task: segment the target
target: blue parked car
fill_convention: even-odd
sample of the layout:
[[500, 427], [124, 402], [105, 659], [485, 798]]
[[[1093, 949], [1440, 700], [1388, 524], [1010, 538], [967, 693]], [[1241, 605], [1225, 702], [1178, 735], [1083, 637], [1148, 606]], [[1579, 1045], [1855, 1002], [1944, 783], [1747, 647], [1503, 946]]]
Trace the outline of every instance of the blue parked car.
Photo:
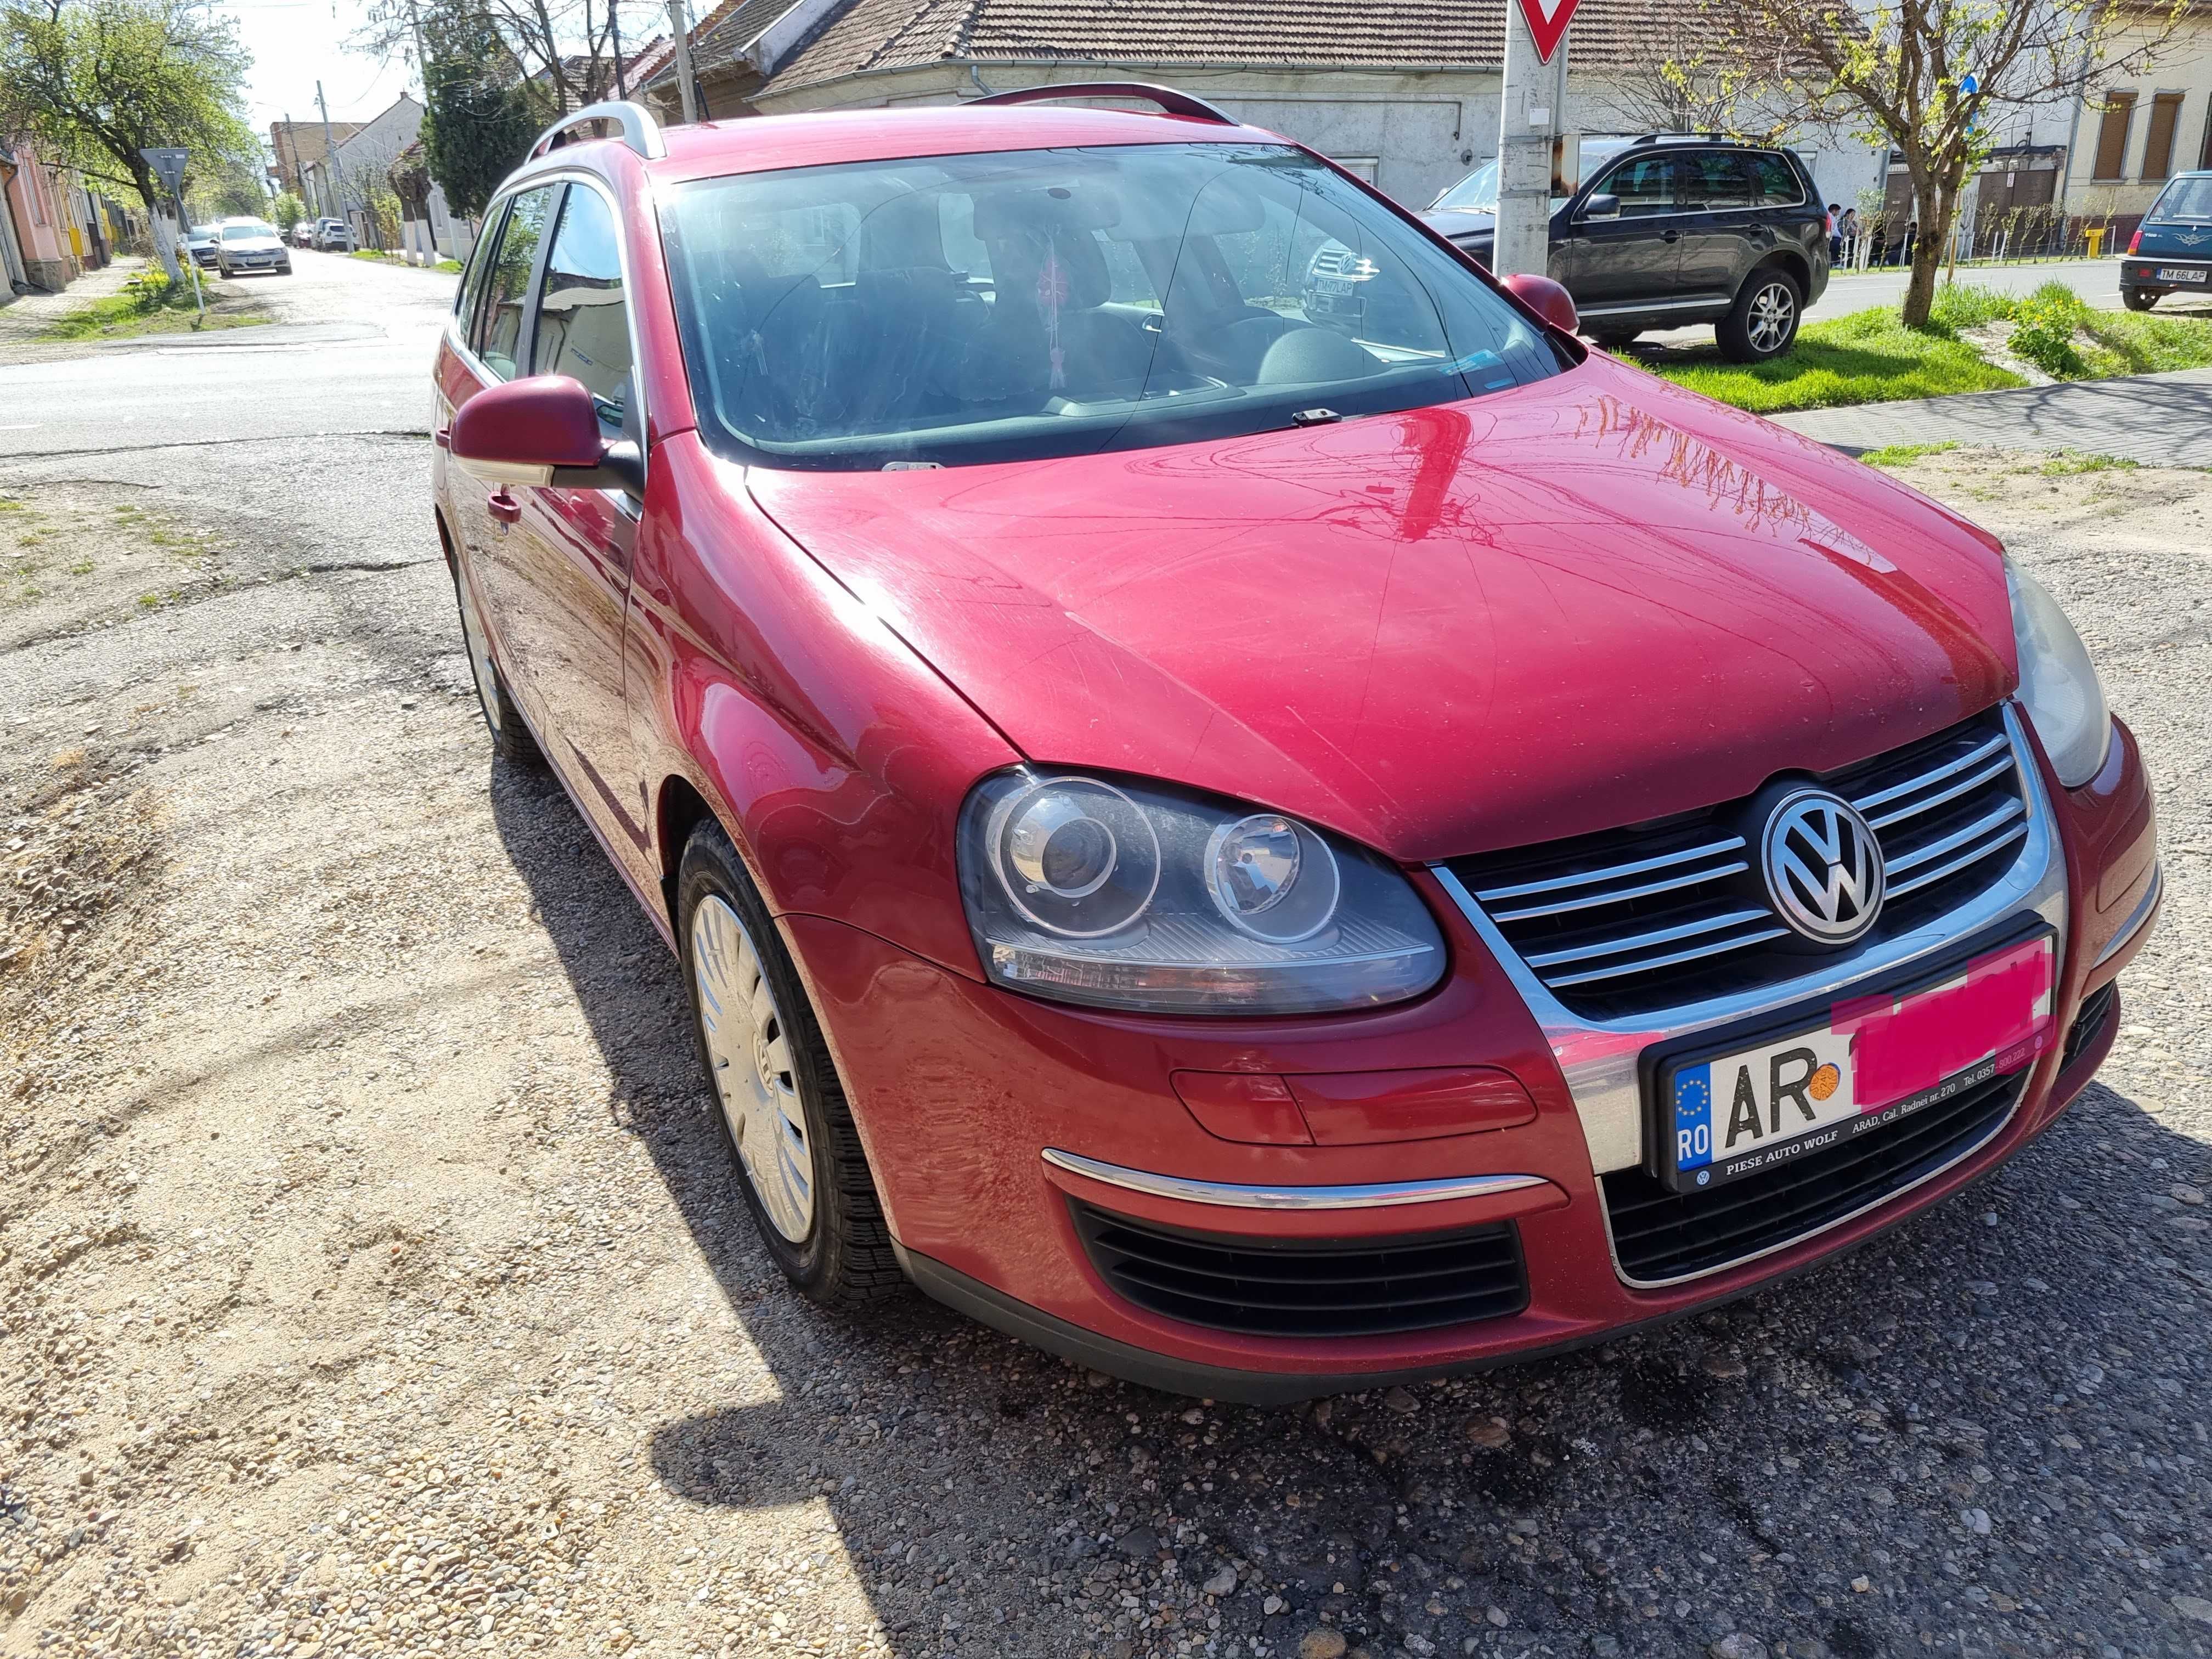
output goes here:
[[2212, 292], [2212, 169], [2180, 173], [2172, 178], [2153, 204], [2130, 242], [2121, 268], [2120, 289], [2123, 302], [2132, 311], [2148, 311], [2164, 295], [2179, 292], [2202, 295]]

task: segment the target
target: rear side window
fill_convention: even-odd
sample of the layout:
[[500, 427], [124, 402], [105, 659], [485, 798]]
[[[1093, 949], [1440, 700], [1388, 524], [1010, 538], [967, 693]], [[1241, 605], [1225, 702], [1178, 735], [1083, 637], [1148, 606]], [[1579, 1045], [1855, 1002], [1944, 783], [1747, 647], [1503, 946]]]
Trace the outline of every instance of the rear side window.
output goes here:
[[1674, 162], [1671, 157], [1647, 156], [1623, 163], [1610, 175], [1596, 193], [1611, 193], [1619, 198], [1622, 217], [1637, 216], [1674, 211], [1679, 206]]
[[601, 422], [619, 430], [630, 396], [631, 356], [629, 320], [616, 227], [605, 200], [591, 188], [577, 185], [569, 189], [547, 258], [532, 354], [532, 374], [571, 375], [592, 392]]
[[1804, 199], [1803, 186], [1786, 159], [1769, 153], [1745, 157], [1750, 174], [1753, 205], [1763, 207], [1781, 207], [1798, 204]]
[[1685, 206], [1692, 211], [1707, 211], [1749, 207], [1751, 202], [1749, 182], [1740, 155], [1727, 152], [1694, 152], [1683, 158], [1685, 178]]
[[513, 378], [519, 373], [527, 290], [556, 187], [549, 185], [522, 192], [514, 198], [489, 264], [485, 305], [477, 326], [476, 351], [487, 368], [501, 380]]

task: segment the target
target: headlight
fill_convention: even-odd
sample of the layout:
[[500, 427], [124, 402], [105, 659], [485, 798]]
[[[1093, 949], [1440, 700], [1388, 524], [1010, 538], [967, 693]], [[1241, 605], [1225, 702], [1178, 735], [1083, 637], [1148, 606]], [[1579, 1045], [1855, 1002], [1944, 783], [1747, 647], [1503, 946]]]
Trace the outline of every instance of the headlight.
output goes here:
[[2061, 783], [2070, 788], [2087, 783], [2102, 768], [2110, 743], [2111, 720], [2103, 690], [2085, 645], [2056, 601], [2036, 579], [2008, 558], [2005, 565], [2020, 668], [2019, 694]]
[[987, 974], [999, 984], [1070, 1002], [1150, 1012], [1283, 1014], [1371, 1006], [1413, 996], [1434, 985], [1445, 969], [1443, 944], [1430, 914], [1403, 875], [1371, 854], [1283, 815], [1218, 805], [1154, 787], [1020, 769], [984, 781], [962, 812], [958, 859], [967, 913]]

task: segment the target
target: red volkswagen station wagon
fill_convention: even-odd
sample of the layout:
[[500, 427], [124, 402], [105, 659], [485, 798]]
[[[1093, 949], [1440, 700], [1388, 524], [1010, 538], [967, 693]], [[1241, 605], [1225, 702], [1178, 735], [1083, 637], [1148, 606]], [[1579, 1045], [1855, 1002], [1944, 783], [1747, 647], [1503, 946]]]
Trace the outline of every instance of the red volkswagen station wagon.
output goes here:
[[501, 755], [549, 763], [686, 969], [702, 1060], [766, 1249], [803, 1294], [852, 1305], [907, 1283], [1048, 1350], [1166, 1389], [1262, 1402], [1445, 1372], [1592, 1340], [1725, 1298], [1810, 1265], [1936, 1203], [2021, 1149], [2081, 1091], [2113, 1040], [2117, 977], [2160, 902], [2152, 805], [2137, 749], [2059, 607], [1989, 534], [1870, 469], [1586, 348], [1565, 294], [1540, 278], [1498, 280], [1329, 161], [1176, 92], [1120, 85], [1041, 89], [949, 107], [757, 118], [663, 131], [635, 105], [596, 106], [548, 134], [496, 197], [438, 357], [434, 503], [483, 713]]

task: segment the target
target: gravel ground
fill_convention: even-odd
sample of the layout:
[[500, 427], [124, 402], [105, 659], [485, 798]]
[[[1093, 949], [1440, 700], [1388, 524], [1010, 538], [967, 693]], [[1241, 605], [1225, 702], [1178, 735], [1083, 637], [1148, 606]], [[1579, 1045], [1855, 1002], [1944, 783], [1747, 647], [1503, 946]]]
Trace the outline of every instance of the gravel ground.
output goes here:
[[[0, 582], [0, 1655], [2212, 1655], [2212, 1437], [2208, 1437], [2212, 1013], [2189, 940], [2212, 919], [2210, 477], [2041, 471], [2015, 456], [1935, 456], [1905, 475], [2002, 530], [2081, 620], [2159, 777], [2171, 890], [2164, 927], [2130, 975], [2121, 1049], [2062, 1125], [1976, 1190], [1823, 1272], [1665, 1332], [1480, 1378], [1265, 1412], [1166, 1397], [1076, 1370], [916, 1299], [842, 1321], [786, 1293], [752, 1235], [706, 1111], [675, 967], [556, 787], [489, 763], [423, 503], [421, 440], [372, 434], [0, 465], [0, 572], [29, 523], [35, 569]], [[416, 272], [372, 271], [384, 295], [437, 295]]]

